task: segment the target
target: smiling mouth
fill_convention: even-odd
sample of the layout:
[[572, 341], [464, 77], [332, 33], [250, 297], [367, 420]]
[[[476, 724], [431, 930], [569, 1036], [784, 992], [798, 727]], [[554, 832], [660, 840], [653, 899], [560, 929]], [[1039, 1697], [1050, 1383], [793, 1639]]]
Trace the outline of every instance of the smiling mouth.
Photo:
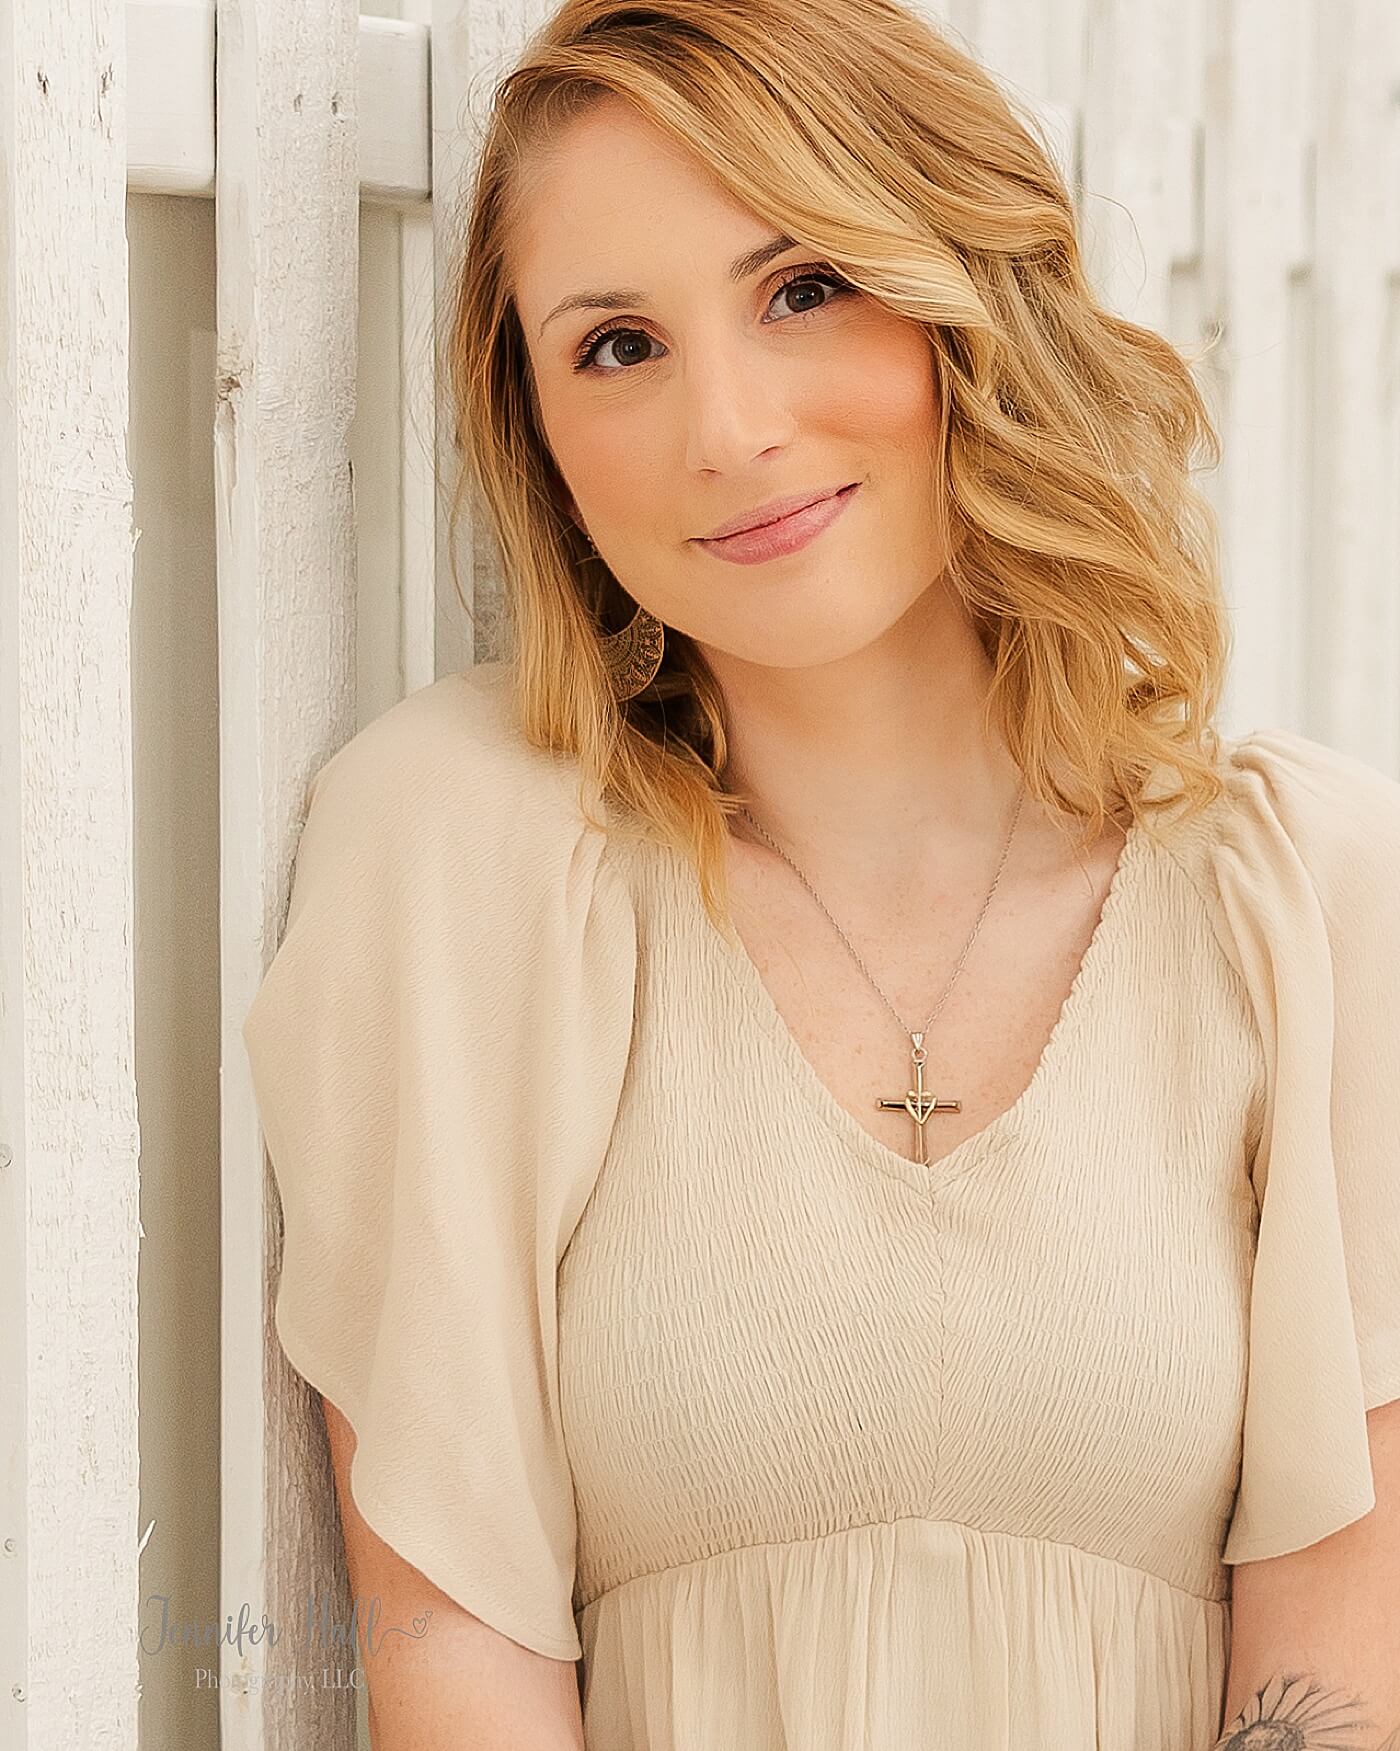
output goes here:
[[747, 566], [760, 565], [790, 556], [807, 547], [840, 519], [847, 505], [860, 489], [861, 483], [857, 481], [818, 498], [809, 500], [770, 520], [721, 537], [704, 538], [697, 543], [722, 561]]
[[774, 526], [850, 491], [859, 482], [851, 482], [795, 503], [790, 503], [786, 508], [740, 528], [729, 528], [720, 533], [698, 538], [703, 542], [721, 542], [752, 534]]
[[836, 496], [836, 492], [819, 496], [762, 521], [747, 525], [740, 529], [729, 531], [729, 535], [718, 539], [725, 539], [734, 536], [752, 533], [765, 528], [769, 528], [816, 505]]

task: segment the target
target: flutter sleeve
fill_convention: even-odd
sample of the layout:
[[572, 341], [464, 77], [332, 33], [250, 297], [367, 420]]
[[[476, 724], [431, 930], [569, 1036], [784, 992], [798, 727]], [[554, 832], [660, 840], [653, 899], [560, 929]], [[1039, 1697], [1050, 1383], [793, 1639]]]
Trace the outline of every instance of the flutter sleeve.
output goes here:
[[1222, 940], [1247, 987], [1267, 1065], [1266, 1111], [1251, 1171], [1259, 1216], [1249, 1309], [1249, 1353], [1240, 1483], [1223, 1553], [1225, 1563], [1252, 1561], [1301, 1549], [1361, 1517], [1376, 1504], [1365, 1412], [1400, 1395], [1400, 784], [1355, 758], [1286, 730], [1261, 730], [1235, 742], [1227, 761], [1228, 807], [1210, 853]]
[[345, 745], [314, 777], [298, 847], [287, 927], [241, 1029], [285, 1224], [274, 1328], [292, 1367], [346, 1416], [357, 1438], [349, 1485], [358, 1510], [378, 1535], [457, 1603], [522, 1645], [560, 1660], [582, 1656], [572, 1608], [577, 1523], [557, 1383], [556, 1269], [599, 1171], [609, 1141], [630, 1048], [636, 947], [634, 909], [605, 837], [582, 819], [574, 763], [533, 750], [509, 728], [501, 679], [474, 672], [446, 678], [402, 700]]

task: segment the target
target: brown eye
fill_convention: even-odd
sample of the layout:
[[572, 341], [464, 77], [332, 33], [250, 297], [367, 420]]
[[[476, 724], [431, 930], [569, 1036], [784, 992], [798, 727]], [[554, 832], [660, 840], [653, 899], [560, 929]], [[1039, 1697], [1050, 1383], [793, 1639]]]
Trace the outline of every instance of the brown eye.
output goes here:
[[[836, 297], [855, 289], [835, 274], [799, 270], [796, 274], [784, 281], [774, 298], [789, 293], [794, 293], [817, 287], [829, 287]], [[793, 314], [801, 315], [823, 307], [834, 299], [824, 297], [817, 303], [795, 310]]]
[[[653, 362], [658, 355], [636, 356], [636, 343], [655, 345], [650, 335], [638, 328], [615, 323], [587, 336], [574, 360], [575, 371], [595, 370], [604, 375], [618, 374], [636, 366]], [[857, 289], [833, 270], [806, 265], [789, 271], [770, 299], [770, 307], [780, 297], [790, 293], [805, 297], [815, 288], [826, 288], [829, 293], [818, 301], [789, 311], [788, 318], [815, 313], [839, 298], [855, 294]], [[618, 342], [613, 364], [603, 367], [596, 363], [605, 343]]]
[[[575, 368], [579, 370], [587, 369], [592, 365], [604, 343], [614, 340], [638, 340], [649, 343], [652, 338], [640, 329], [617, 326], [610, 329], [604, 329], [586, 340], [576, 360]], [[650, 362], [647, 358], [638, 359], [634, 358], [628, 361], [633, 364]]]

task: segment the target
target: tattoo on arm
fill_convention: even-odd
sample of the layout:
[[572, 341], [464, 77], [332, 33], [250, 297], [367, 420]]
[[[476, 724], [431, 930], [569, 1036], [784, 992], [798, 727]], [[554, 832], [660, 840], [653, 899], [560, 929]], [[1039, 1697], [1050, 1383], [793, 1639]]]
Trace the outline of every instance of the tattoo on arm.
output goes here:
[[1245, 1704], [1213, 1747], [1213, 1751], [1400, 1751], [1400, 1725], [1381, 1741], [1375, 1740], [1376, 1724], [1359, 1712], [1360, 1704], [1355, 1696], [1311, 1682], [1305, 1675], [1293, 1673], [1269, 1680]]

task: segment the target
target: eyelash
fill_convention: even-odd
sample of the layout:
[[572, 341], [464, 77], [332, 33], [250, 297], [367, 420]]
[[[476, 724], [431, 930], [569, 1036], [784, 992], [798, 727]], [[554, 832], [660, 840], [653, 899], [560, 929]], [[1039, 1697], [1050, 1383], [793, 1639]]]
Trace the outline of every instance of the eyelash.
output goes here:
[[[856, 291], [854, 286], [831, 269], [803, 266], [789, 271], [772, 292], [769, 303], [795, 283], [813, 281], [829, 285], [837, 298]], [[629, 333], [646, 333], [633, 325], [617, 322], [596, 330], [586, 337], [575, 356], [574, 369], [581, 372], [596, 368], [594, 361], [603, 343], [613, 335]], [[614, 367], [603, 374], [621, 374], [651, 362], [643, 359], [639, 365]], [[828, 299], [824, 304], [812, 310], [793, 313], [787, 320], [817, 313], [835, 299]]]

